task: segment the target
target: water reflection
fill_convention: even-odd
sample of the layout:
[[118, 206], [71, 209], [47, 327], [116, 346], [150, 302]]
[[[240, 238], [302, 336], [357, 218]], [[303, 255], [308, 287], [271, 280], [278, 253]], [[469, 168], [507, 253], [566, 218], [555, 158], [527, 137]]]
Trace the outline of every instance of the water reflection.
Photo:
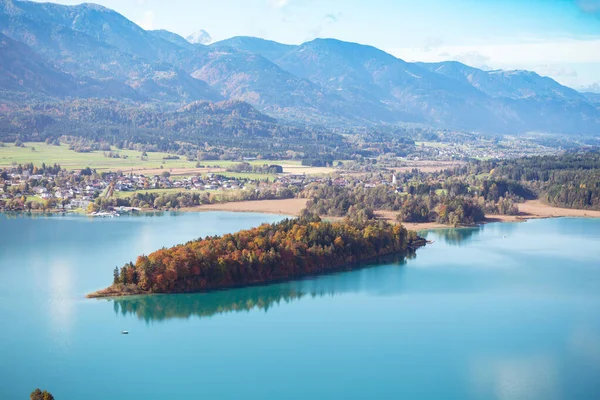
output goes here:
[[462, 228], [452, 228], [438, 229], [430, 231], [426, 231], [424, 234], [428, 240], [440, 240], [450, 245], [457, 246], [462, 246], [469, 243], [475, 236], [480, 234], [483, 230], [485, 226], [481, 225], [476, 227]]
[[549, 354], [532, 354], [517, 356], [490, 356], [473, 360], [471, 375], [474, 398], [523, 399], [562, 399], [560, 384], [560, 372], [557, 360]]
[[6, 220], [29, 219], [46, 219], [52, 217], [69, 215], [67, 213], [53, 212], [21, 212], [8, 211], [0, 213]]
[[115, 313], [125, 315], [132, 314], [147, 322], [174, 319], [187, 319], [194, 315], [202, 318], [224, 313], [249, 311], [255, 309], [266, 311], [282, 303], [289, 303], [307, 296], [313, 297], [332, 296], [342, 293], [349, 293], [365, 291], [382, 295], [397, 293], [402, 287], [397, 283], [402, 277], [402, 267], [406, 261], [415, 257], [415, 252], [405, 257], [387, 258], [383, 267], [381, 263], [367, 265], [361, 269], [348, 272], [343, 272], [276, 284], [202, 293], [186, 294], [137, 296], [111, 299]]
[[192, 316], [209, 317], [213, 315], [232, 312], [249, 311], [253, 309], [268, 311], [269, 308], [282, 302], [288, 303], [307, 295], [299, 288], [282, 284], [259, 287], [221, 291], [208, 293], [169, 295], [158, 295], [140, 296], [118, 299], [114, 299], [114, 311], [124, 315], [133, 314], [146, 321], [160, 321], [177, 318], [186, 319]]
[[[69, 211], [61, 212], [63, 211], [50, 211], [44, 212], [38, 211], [34, 212], [18, 211], [6, 211], [1, 213], [7, 220], [26, 219], [44, 219], [60, 217], [73, 218], [87, 217], [92, 218], [100, 218], [90, 216], [84, 213]], [[170, 216], [179, 216], [186, 215], [186, 212], [172, 211], [134, 211], [128, 212], [121, 212], [120, 217], [144, 217], [148, 218]], [[114, 218], [106, 218], [110, 220]]]

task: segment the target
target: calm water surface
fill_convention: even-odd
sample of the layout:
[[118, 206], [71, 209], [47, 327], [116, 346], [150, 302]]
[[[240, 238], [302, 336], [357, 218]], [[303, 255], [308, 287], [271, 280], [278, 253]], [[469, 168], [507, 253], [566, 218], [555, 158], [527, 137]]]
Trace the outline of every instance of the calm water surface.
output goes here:
[[440, 231], [427, 235], [435, 243], [419, 250], [415, 259], [294, 282], [203, 294], [150, 296], [116, 300], [86, 300], [84, 294], [110, 284], [113, 269], [143, 253], [210, 234], [219, 234], [278, 220], [282, 217], [256, 214], [192, 213], [90, 220], [84, 217], [33, 217], [0, 215], [0, 400], [25, 399], [36, 386], [50, 390], [58, 400], [98, 399], [283, 398], [531, 399], [600, 399], [600, 220], [572, 219], [542, 220], [511, 224], [491, 224], [480, 228]]

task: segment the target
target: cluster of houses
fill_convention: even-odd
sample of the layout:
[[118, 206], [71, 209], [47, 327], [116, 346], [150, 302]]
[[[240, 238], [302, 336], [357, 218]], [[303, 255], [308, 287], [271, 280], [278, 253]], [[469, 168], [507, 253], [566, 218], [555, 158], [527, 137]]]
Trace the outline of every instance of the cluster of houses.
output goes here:
[[180, 177], [170, 177], [169, 174], [146, 176], [142, 174], [132, 174], [126, 175], [114, 173], [107, 173], [99, 175], [82, 176], [80, 172], [73, 171], [69, 172], [60, 171], [59, 175], [47, 174], [33, 174], [26, 170], [12, 167], [0, 170], [0, 201], [26, 198], [30, 200], [34, 197], [40, 202], [46, 200], [50, 201], [67, 209], [85, 209], [99, 196], [109, 196], [116, 192], [130, 192], [154, 189], [209, 190], [230, 190], [245, 189], [245, 180], [238, 179], [210, 173], [204, 176]]
[[155, 175], [151, 178], [141, 174], [137, 175], [121, 176], [115, 177], [115, 190], [124, 192], [148, 189], [174, 189], [197, 190], [232, 190], [244, 188], [244, 183], [238, 179], [225, 177], [220, 175], [210, 173], [204, 177], [200, 176], [184, 177], [178, 179], [167, 176], [160, 175]]
[[[73, 171], [69, 172], [61, 171], [58, 175], [44, 174], [33, 174], [27, 171], [20, 171], [15, 168], [0, 170], [2, 174], [0, 181], [0, 200], [20, 199], [24, 196], [30, 200], [32, 195], [41, 200], [50, 200], [54, 204], [69, 209], [85, 209], [99, 196], [110, 197], [116, 192], [131, 192], [155, 189], [176, 189], [196, 191], [213, 190], [236, 190], [245, 188], [246, 180], [210, 173], [204, 176], [172, 177], [167, 173], [159, 175], [147, 176], [140, 174], [131, 174], [127, 175], [114, 173], [96, 174], [83, 176], [80, 172]], [[273, 181], [260, 183], [259, 187], [264, 188], [280, 189], [296, 187], [300, 190], [313, 183], [327, 183], [341, 187], [348, 186], [351, 182], [356, 183], [356, 177], [339, 173], [335, 177], [300, 174], [281, 174]], [[395, 185], [395, 179], [376, 181], [372, 179], [361, 182], [366, 187], [374, 187], [381, 184]]]
[[0, 186], [0, 200], [4, 200], [19, 199], [24, 197], [31, 199], [32, 196], [42, 201], [47, 200], [55, 203], [64, 205], [64, 209], [86, 208], [110, 183], [102, 179], [70, 179], [71, 176], [76, 176], [75, 172], [63, 174], [59, 180], [56, 175], [44, 174], [33, 174], [26, 170], [18, 171], [17, 168], [10, 168], [2, 171], [3, 175]]

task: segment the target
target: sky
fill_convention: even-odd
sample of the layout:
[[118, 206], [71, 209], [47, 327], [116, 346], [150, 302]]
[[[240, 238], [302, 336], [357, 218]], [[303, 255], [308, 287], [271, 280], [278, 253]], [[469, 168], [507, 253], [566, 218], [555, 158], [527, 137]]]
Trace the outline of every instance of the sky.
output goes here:
[[[319, 37], [326, 37], [372, 45], [407, 61], [424, 61], [429, 62], [455, 60], [483, 69], [528, 69], [553, 78], [565, 85], [580, 88], [597, 84], [600, 92], [600, 0], [330, 0], [96, 0], [95, 2], [115, 10], [146, 29], [165, 29], [185, 36], [204, 28], [216, 41], [239, 35], [255, 36], [290, 44], [298, 44]], [[77, 4], [82, 1], [56, 0], [60, 4]]]

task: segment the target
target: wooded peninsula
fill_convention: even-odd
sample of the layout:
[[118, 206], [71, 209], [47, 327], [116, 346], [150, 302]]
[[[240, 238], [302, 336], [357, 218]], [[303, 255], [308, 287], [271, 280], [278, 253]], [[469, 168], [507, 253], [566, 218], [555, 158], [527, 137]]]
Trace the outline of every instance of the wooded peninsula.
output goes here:
[[168, 249], [164, 248], [149, 255], [138, 257], [135, 264], [129, 263], [114, 270], [113, 283], [110, 287], [88, 295], [88, 297], [109, 297], [157, 293], [185, 293], [244, 286], [289, 280], [305, 276], [356, 268], [367, 262], [376, 261], [383, 257], [407, 255], [426, 243], [425, 239], [399, 225], [392, 225], [386, 222], [373, 220], [361, 221], [325, 222], [315, 215], [304, 213], [300, 218], [284, 220], [274, 224], [264, 224], [256, 228], [222, 236], [214, 236], [192, 241]]

